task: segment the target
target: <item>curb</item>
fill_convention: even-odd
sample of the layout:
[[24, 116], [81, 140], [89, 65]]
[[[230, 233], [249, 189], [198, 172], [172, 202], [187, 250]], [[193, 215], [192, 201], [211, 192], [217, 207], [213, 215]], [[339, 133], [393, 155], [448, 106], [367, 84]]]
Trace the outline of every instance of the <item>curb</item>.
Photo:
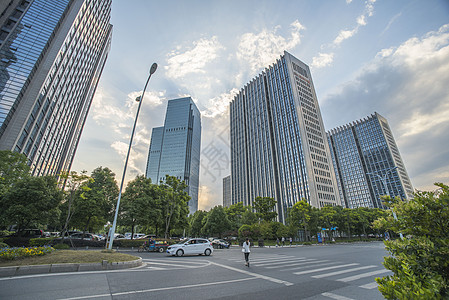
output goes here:
[[142, 258], [133, 261], [117, 262], [112, 262], [104, 261], [100, 263], [68, 263], [58, 264], [36, 265], [15, 266], [7, 267], [0, 267], [0, 277], [7, 277], [38, 274], [53, 273], [75, 272], [90, 271], [117, 270], [137, 267], [142, 265]]

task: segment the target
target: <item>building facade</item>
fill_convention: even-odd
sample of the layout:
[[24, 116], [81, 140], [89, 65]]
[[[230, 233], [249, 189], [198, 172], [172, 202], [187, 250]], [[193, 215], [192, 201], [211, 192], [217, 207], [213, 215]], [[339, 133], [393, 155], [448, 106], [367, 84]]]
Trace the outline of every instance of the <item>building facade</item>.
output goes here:
[[223, 207], [228, 207], [232, 205], [231, 190], [231, 177], [230, 175], [228, 176], [223, 178]]
[[16, 151], [26, 155], [33, 175], [58, 175], [63, 171], [69, 171], [71, 166], [96, 87], [110, 48], [112, 29], [110, 22], [111, 6], [112, 0], [63, 0], [57, 1], [35, 0], [3, 1], [1, 5], [0, 30], [0, 149]]
[[199, 169], [200, 165], [201, 135], [201, 114], [194, 102], [190, 97], [169, 100], [168, 102], [164, 125], [163, 127], [153, 128], [146, 170], [146, 177], [151, 179], [154, 184], [164, 180], [166, 175], [174, 176], [183, 181], [188, 185], [188, 193], [191, 198], [188, 204], [190, 213], [193, 213], [198, 210]]
[[381, 202], [381, 195], [399, 196], [403, 199], [412, 198], [413, 188], [386, 118], [376, 113], [364, 119], [330, 130], [327, 134], [337, 179], [340, 196], [347, 208], [367, 207], [376, 208], [385, 208]]
[[276, 210], [279, 222], [285, 222], [287, 209], [304, 198], [313, 207], [322, 207], [328, 205], [341, 205], [337, 185], [323, 123], [309, 67], [286, 51], [282, 57], [243, 87], [230, 104], [230, 123], [232, 204], [242, 202], [246, 205], [251, 205], [256, 197], [272, 197], [277, 201]]

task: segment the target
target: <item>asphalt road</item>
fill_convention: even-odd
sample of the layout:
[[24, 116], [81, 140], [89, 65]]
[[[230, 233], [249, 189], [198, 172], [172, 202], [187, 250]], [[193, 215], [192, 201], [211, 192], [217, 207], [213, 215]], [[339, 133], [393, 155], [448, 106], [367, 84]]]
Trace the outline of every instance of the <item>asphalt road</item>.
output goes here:
[[107, 271], [99, 271], [33, 275], [5, 278], [0, 278], [0, 299], [159, 299], [335, 299], [345, 300], [352, 299], [383, 299], [373, 278], [392, 274], [382, 266], [383, 258], [387, 254], [381, 242], [351, 244], [268, 248], [252, 248], [250, 256], [250, 268], [244, 266], [243, 254], [238, 246], [230, 249], [216, 250], [210, 257], [200, 256], [172, 257], [159, 253], [147, 253], [127, 252], [143, 258], [144, 265], [135, 269]]

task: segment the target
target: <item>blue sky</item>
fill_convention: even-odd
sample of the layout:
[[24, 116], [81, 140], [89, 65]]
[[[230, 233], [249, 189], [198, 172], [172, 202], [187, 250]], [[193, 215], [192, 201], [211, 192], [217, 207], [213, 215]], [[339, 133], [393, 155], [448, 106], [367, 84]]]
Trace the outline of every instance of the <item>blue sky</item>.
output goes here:
[[310, 66], [323, 119], [327, 130], [361, 119], [377, 112], [387, 118], [414, 187], [421, 190], [434, 190], [433, 182], [449, 183], [449, 90], [446, 86], [449, 82], [449, 1], [442, 0], [414, 1], [351, 1], [347, 0], [299, 1], [233, 1], [175, 1], [113, 0], [111, 22], [114, 26], [112, 45], [78, 148], [72, 167], [74, 171], [86, 170], [90, 172], [98, 166], [108, 167], [114, 171], [120, 184], [125, 158], [137, 106], [134, 100], [142, 91], [152, 62], [158, 63], [158, 69], [151, 79], [144, 98], [126, 176], [126, 182], [145, 172], [152, 127], [163, 125], [167, 101], [182, 96], [191, 95], [202, 113], [202, 154], [201, 158], [199, 208], [207, 210], [222, 203], [222, 178], [230, 174], [228, 105], [235, 93], [267, 66], [273, 63], [286, 50]]

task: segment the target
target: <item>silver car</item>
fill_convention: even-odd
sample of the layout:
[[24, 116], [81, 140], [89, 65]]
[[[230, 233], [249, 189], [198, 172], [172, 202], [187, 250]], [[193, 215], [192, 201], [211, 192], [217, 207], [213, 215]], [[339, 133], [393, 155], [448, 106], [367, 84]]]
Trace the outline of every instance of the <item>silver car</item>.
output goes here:
[[203, 254], [207, 256], [211, 255], [213, 252], [213, 248], [209, 240], [200, 238], [193, 238], [191, 239], [187, 239], [177, 244], [172, 245], [167, 248], [167, 253], [172, 256], [195, 255], [195, 254], [199, 255]]

